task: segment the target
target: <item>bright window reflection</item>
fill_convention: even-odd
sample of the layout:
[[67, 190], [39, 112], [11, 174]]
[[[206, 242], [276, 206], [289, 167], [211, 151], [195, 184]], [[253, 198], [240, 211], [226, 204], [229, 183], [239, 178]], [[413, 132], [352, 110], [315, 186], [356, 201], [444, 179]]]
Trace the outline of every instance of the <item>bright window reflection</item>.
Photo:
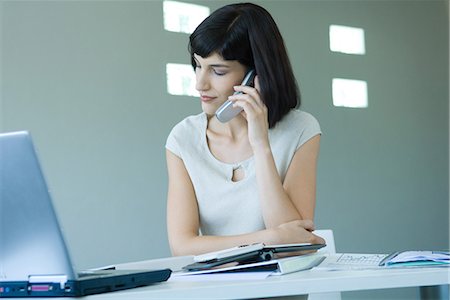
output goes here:
[[167, 82], [167, 90], [169, 94], [176, 95], [183, 95], [199, 97], [199, 94], [195, 87], [196, 78], [195, 80], [195, 74], [193, 70], [192, 65], [168, 63], [166, 64]]
[[336, 25], [331, 25], [329, 29], [330, 50], [334, 52], [339, 52], [348, 54], [352, 54], [365, 55], [365, 42], [364, 29], [360, 28]]
[[367, 81], [336, 78], [332, 79], [332, 89], [333, 105], [339, 107], [362, 108], [368, 107]]
[[164, 28], [168, 31], [188, 33], [188, 34], [192, 33], [195, 29], [210, 13], [209, 7], [198, 5], [174, 1], [163, 1], [163, 8]]

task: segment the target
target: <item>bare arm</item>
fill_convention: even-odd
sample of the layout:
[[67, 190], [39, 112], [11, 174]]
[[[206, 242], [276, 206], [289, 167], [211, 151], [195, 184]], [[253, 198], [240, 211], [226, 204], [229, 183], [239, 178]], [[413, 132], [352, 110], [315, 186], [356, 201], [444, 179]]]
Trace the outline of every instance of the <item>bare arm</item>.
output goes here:
[[315, 229], [312, 221], [300, 221], [298, 220], [281, 225], [275, 228], [263, 230], [247, 234], [228, 236], [203, 236], [199, 235], [199, 215], [197, 202], [194, 189], [188, 173], [182, 160], [167, 149], [166, 153], [169, 181], [167, 211], [167, 224], [169, 241], [171, 249], [173, 255], [194, 255], [250, 243], [262, 242], [268, 244], [275, 244], [305, 242], [321, 243], [324, 241], [310, 232]]
[[235, 87], [235, 90], [245, 92], [242, 94], [230, 96], [237, 106], [242, 107], [248, 124], [248, 136], [255, 158], [256, 174], [263, 218], [266, 228], [275, 228], [281, 224], [295, 220], [312, 220], [314, 216], [316, 181], [316, 171], [319, 148], [320, 135], [315, 136], [302, 145], [296, 152], [287, 172], [284, 182], [282, 182], [276, 167], [269, 143], [268, 134], [267, 108], [260, 98], [258, 77], [255, 81], [255, 88], [243, 86]]
[[297, 151], [288, 169], [283, 185], [284, 189], [299, 213], [301, 219], [313, 220], [316, 201], [316, 185], [317, 165], [320, 143], [320, 135], [316, 135], [301, 146]]
[[269, 147], [255, 151], [256, 169], [257, 178], [264, 220], [267, 228], [273, 228], [290, 221], [295, 220], [313, 220], [314, 216], [316, 189], [316, 177], [317, 159], [319, 150], [320, 134], [309, 140], [297, 150], [291, 162], [283, 184], [277, 171], [273, 157]]

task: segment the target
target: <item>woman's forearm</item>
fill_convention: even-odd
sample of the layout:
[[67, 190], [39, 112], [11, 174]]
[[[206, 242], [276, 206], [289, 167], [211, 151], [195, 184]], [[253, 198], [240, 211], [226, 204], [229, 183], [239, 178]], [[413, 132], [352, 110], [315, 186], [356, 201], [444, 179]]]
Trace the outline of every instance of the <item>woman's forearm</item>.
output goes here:
[[247, 234], [227, 236], [205, 236], [199, 235], [174, 239], [170, 242], [172, 254], [176, 256], [187, 255], [197, 255], [209, 252], [221, 250], [237, 246], [256, 243], [273, 244], [278, 243], [277, 234], [276, 236], [275, 230], [270, 229], [266, 229]]
[[290, 221], [302, 219], [301, 216], [284, 189], [274, 161], [270, 147], [263, 147], [254, 150], [256, 169], [256, 175], [262, 212], [266, 228], [273, 228]]
[[188, 235], [169, 235], [169, 238], [173, 255], [197, 255], [209, 252], [221, 250], [237, 246], [258, 243], [263, 243], [268, 245], [279, 244], [306, 243], [324, 243], [323, 239], [313, 234], [314, 226], [313, 222], [309, 220], [295, 220], [281, 225], [275, 228], [262, 230], [246, 234], [230, 236], [210, 236]]

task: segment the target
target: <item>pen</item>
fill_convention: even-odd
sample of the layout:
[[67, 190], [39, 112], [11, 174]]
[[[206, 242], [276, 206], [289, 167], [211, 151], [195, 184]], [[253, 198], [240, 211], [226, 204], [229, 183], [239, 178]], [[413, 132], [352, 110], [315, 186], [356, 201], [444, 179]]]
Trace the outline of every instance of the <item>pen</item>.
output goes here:
[[395, 252], [391, 253], [392, 254], [386, 256], [379, 264], [379, 266], [383, 266], [387, 264], [389, 260], [390, 260], [399, 254], [401, 252]]

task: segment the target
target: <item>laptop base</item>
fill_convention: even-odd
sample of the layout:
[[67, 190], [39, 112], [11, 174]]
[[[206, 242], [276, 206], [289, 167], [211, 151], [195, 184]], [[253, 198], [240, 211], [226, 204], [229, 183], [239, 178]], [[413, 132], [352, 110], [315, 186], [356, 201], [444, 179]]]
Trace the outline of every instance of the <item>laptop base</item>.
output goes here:
[[119, 275], [114, 271], [109, 275], [98, 277], [88, 278], [82, 278], [75, 280], [69, 280], [65, 283], [57, 282], [35, 282], [19, 281], [9, 282], [5, 281], [0, 283], [0, 298], [7, 297], [78, 297], [82, 296], [122, 290], [150, 285], [151, 284], [165, 281], [170, 277], [171, 271], [170, 269], [157, 270], [137, 272], [134, 269], [131, 276], [131, 272], [123, 271], [123, 275]]

